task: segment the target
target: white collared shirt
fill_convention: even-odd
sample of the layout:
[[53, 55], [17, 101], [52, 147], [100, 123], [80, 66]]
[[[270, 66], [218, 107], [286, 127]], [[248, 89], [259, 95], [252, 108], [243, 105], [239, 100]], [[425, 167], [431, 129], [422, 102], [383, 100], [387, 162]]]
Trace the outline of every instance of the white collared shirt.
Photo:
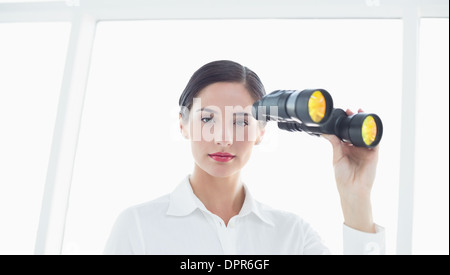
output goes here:
[[[149, 202], [134, 206], [127, 209], [120, 214], [115, 223], [104, 250], [105, 254], [238, 254], [329, 254], [330, 252], [310, 225], [296, 215], [285, 211], [276, 210], [258, 202], [253, 198], [245, 185], [245, 199], [239, 214], [231, 218], [226, 227], [222, 219], [208, 210], [194, 194], [188, 176], [176, 187], [172, 193]], [[384, 254], [384, 229], [376, 225], [376, 233], [367, 233], [358, 231], [344, 225], [344, 254], [366, 254], [379, 253]]]

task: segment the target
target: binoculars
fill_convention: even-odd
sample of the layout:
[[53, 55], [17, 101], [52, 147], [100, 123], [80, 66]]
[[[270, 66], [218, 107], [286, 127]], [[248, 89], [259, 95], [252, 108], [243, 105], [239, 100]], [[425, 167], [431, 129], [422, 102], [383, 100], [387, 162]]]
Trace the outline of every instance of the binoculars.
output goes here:
[[291, 131], [301, 131], [312, 135], [319, 136], [322, 134], [330, 134], [335, 135], [345, 142], [350, 143], [358, 147], [372, 148], [378, 145], [382, 137], [383, 127], [381, 120], [376, 114], [368, 113], [359, 113], [348, 116], [344, 110], [337, 108], [333, 108], [333, 101], [331, 96], [325, 89], [307, 89], [302, 91], [296, 90], [278, 90], [266, 95], [258, 101], [253, 104], [252, 115], [258, 120], [273, 121], [277, 121], [280, 129]]

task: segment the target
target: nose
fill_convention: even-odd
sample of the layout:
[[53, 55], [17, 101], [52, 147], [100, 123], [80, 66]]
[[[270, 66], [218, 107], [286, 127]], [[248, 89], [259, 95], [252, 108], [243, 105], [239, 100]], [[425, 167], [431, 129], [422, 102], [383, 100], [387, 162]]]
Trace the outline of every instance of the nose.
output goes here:
[[224, 127], [220, 127], [219, 131], [215, 131], [215, 136], [214, 134], [216, 144], [222, 147], [228, 147], [232, 145], [233, 143], [233, 127], [229, 127], [225, 126]]

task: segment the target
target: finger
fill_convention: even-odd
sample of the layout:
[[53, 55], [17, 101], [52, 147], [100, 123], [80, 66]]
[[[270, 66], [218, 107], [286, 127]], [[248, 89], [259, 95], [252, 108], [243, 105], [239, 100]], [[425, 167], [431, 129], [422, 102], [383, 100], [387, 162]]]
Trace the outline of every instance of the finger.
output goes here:
[[[346, 112], [347, 116], [350, 116], [354, 114], [354, 112], [353, 112], [349, 109], [347, 109]], [[357, 112], [359, 113], [363, 113], [365, 111], [363, 109], [359, 108]]]
[[354, 114], [350, 109], [347, 109], [346, 112], [347, 116], [350, 116]]

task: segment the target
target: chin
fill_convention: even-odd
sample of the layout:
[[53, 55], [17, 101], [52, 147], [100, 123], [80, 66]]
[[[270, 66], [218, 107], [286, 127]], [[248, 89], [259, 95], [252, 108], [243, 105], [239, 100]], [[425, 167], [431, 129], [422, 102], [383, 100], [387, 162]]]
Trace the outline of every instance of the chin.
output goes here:
[[210, 169], [205, 169], [206, 172], [212, 176], [219, 178], [224, 178], [229, 177], [240, 171], [240, 169], [238, 169], [230, 167], [225, 167], [225, 165], [222, 167], [207, 167]]
[[239, 171], [232, 171], [234, 172], [226, 171], [211, 171], [213, 172], [208, 172], [210, 175], [218, 178], [226, 178], [231, 176], [237, 172]]

